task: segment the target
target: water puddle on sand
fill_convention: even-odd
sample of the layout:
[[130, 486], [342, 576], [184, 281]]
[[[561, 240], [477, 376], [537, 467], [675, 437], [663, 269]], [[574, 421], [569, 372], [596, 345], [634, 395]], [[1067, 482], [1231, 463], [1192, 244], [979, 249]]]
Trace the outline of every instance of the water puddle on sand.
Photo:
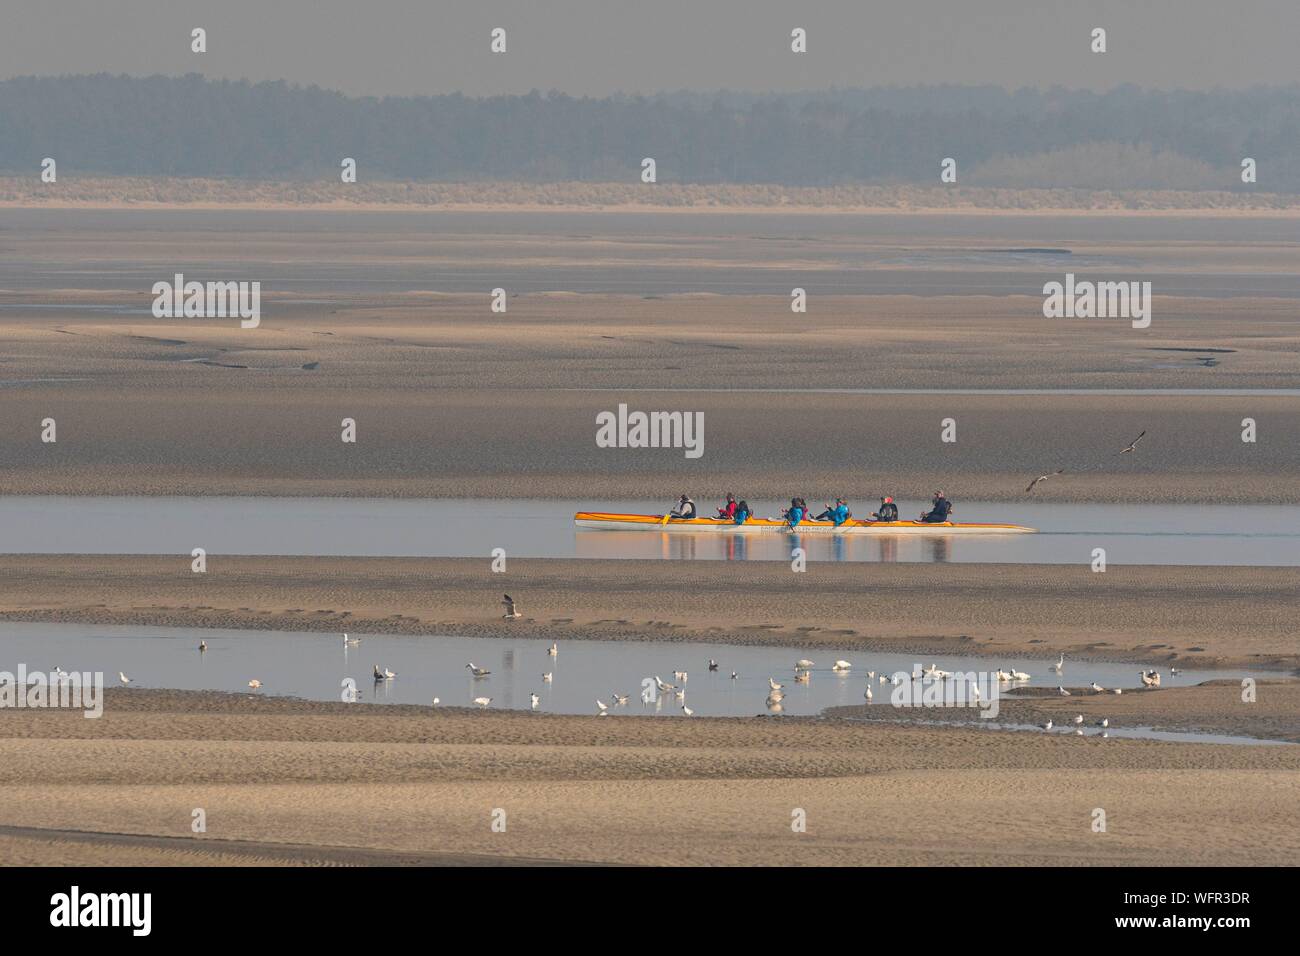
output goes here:
[[[1266, 505], [1212, 506], [956, 502], [956, 517], [961, 521], [1023, 524], [1040, 529], [1038, 534], [912, 537], [881, 535], [684, 533], [658, 531], [579, 531], [572, 522], [577, 510], [661, 514], [668, 503], [640, 500], [402, 499], [253, 497], [86, 497], [0, 496], [0, 554], [189, 554], [199, 543], [211, 554], [383, 557], [488, 557], [494, 548], [503, 547], [511, 557], [789, 561], [792, 547], [803, 546], [810, 561], [1087, 564], [1095, 547], [1105, 547], [1109, 564], [1300, 566], [1300, 507]], [[779, 516], [780, 503], [753, 499], [756, 515]], [[918, 515], [928, 501], [899, 499], [901, 514]], [[870, 511], [870, 502], [852, 502], [860, 514]], [[701, 514], [712, 514], [710, 502], [700, 501]]]
[[[865, 687], [872, 686], [872, 707], [889, 707], [892, 685], [880, 683], [880, 676], [932, 665], [951, 672], [990, 672], [1000, 667], [1028, 672], [1032, 680], [1015, 686], [1088, 686], [1092, 681], [1137, 692], [1139, 665], [1067, 661], [1064, 679], [1049, 671], [1047, 659], [928, 656], [704, 643], [587, 640], [561, 641], [555, 658], [548, 655], [549, 641], [533, 639], [355, 634], [363, 643], [346, 647], [341, 634], [0, 622], [0, 670], [15, 674], [20, 663], [29, 671], [101, 671], [108, 685], [119, 686], [119, 670], [138, 687], [251, 693], [248, 680], [261, 680], [261, 694], [340, 702], [345, 678], [354, 680], [360, 702], [427, 705], [437, 696], [443, 706], [473, 706], [475, 697], [491, 697], [491, 709], [530, 710], [530, 693], [539, 694], [541, 713], [597, 714], [597, 699], [607, 705], [610, 715], [684, 716], [683, 703], [698, 716], [747, 717], [774, 713], [767, 707], [770, 677], [784, 685], [780, 714], [813, 717], [827, 708], [863, 704]], [[1212, 679], [1268, 676], [1235, 670], [1202, 670], [1166, 677], [1166, 686], [1190, 686]], [[644, 681], [657, 678], [686, 689], [683, 701], [669, 691], [647, 704], [640, 699]], [[1194, 736], [1114, 726], [1110, 735], [1183, 740]], [[795, 661], [806, 658], [815, 662], [807, 684], [793, 680]], [[373, 681], [374, 666], [395, 672], [393, 680]], [[831, 667], [840, 656], [853, 665], [848, 673], [835, 673]], [[466, 666], [471, 662], [491, 673], [476, 679]], [[614, 695], [627, 695], [627, 705], [617, 705]], [[708, 670], [709, 659], [717, 660], [718, 671]]]

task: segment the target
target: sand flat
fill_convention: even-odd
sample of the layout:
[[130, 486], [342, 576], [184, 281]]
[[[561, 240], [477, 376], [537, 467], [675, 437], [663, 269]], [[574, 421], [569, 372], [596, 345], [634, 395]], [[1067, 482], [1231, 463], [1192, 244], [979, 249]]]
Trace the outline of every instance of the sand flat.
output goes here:
[[[1251, 748], [877, 726], [825, 721], [755, 719], [667, 721], [635, 717], [611, 719], [276, 701], [233, 695], [111, 691], [104, 717], [94, 722], [67, 713], [0, 713], [0, 755], [20, 772], [0, 786], [7, 826], [54, 830], [45, 851], [60, 861], [78, 862], [104, 852], [96, 842], [59, 840], [59, 830], [187, 838], [192, 808], [206, 809], [209, 829], [188, 851], [191, 863], [228, 854], [220, 840], [320, 847], [317, 860], [329, 860], [331, 846], [390, 853], [475, 854], [532, 860], [645, 864], [1033, 864], [1287, 863], [1297, 848], [1292, 804], [1300, 754], [1291, 747]], [[795, 835], [789, 827], [795, 807], [807, 812], [808, 833]], [[1108, 833], [1091, 832], [1092, 812], [1107, 810]], [[492, 809], [506, 809], [507, 832], [490, 830]], [[32, 836], [0, 833], [0, 843], [31, 847]], [[269, 851], [261, 862], [285, 862]]]
[[[1294, 609], [1300, 597], [1300, 570], [1291, 568], [1117, 566], [1099, 575], [1086, 566], [871, 564], [820, 563], [804, 574], [795, 574], [782, 562], [707, 562], [707, 574], [696, 561], [510, 559], [508, 575], [491, 574], [489, 559], [218, 557], [204, 576], [189, 572], [189, 557], [0, 555], [0, 616], [13, 620], [239, 628], [534, 637], [541, 639], [626, 639], [689, 640], [965, 654], [1057, 656], [1167, 664], [1292, 669], [1300, 663], [1294, 632]], [[521, 603], [526, 617], [510, 623], [500, 620], [500, 593], [506, 586]]]

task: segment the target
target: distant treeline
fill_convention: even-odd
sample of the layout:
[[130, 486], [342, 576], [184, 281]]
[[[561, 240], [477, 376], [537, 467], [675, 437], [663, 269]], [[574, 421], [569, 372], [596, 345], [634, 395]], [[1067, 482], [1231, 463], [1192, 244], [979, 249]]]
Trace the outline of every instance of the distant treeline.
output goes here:
[[[473, 98], [457, 94], [423, 97], [360, 98], [278, 82], [209, 81], [198, 75], [142, 78], [101, 75], [21, 78], [0, 82], [0, 170], [37, 174], [43, 157], [55, 157], [60, 173], [284, 179], [338, 178], [342, 157], [356, 159], [359, 178], [431, 181], [637, 182], [643, 157], [654, 157], [660, 182], [816, 186], [861, 183], [937, 183], [942, 158], [956, 158], [959, 182], [972, 185], [1136, 189], [1248, 189], [1300, 193], [1300, 86], [1212, 92], [1155, 92], [1126, 86], [1104, 94], [1062, 90], [1009, 92], [989, 87], [939, 87], [762, 95], [724, 92], [578, 98], [556, 93]], [[1258, 185], [1240, 183], [1242, 158], [1258, 161]]]

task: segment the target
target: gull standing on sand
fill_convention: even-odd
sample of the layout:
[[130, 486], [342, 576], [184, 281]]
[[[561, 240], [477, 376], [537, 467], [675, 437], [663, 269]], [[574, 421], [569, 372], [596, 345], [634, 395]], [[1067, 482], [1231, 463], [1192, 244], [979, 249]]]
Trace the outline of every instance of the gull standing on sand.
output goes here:
[[262, 688], [262, 682], [258, 679], [253, 679], [248, 682], [247, 686], [255, 690]]
[[1046, 731], [1051, 731], [1054, 725], [1052, 720], [1050, 718], [1042, 728]]
[[1058, 686], [1058, 692], [1059, 696], [1066, 697], [1071, 696], [1071, 692], [1066, 689], [1062, 686]]
[[465, 666], [470, 669], [473, 677], [480, 678], [487, 676], [491, 673], [490, 670], [476, 666], [473, 662], [469, 662]]
[[1109, 725], [1109, 718], [1103, 718], [1098, 725], [1103, 728], [1107, 728]]
[[492, 698], [488, 697], [475, 697], [472, 702], [483, 708], [487, 707], [492, 703]]
[[1091, 684], [1091, 690], [1096, 693], [1103, 693], [1105, 689], [1096, 682], [1094, 680]]
[[682, 710], [686, 717], [692, 717], [695, 712], [683, 703]]
[[502, 619], [513, 620], [522, 617], [521, 613], [517, 611], [515, 603], [508, 594], [504, 594], [502, 603], [505, 608], [505, 612]]
[[1076, 716], [1073, 720], [1075, 725], [1081, 725], [1084, 721], [1082, 714]]
[[123, 672], [119, 671], [119, 676], [120, 680], [123, 685], [129, 685], [132, 681], [132, 679], [126, 676]]

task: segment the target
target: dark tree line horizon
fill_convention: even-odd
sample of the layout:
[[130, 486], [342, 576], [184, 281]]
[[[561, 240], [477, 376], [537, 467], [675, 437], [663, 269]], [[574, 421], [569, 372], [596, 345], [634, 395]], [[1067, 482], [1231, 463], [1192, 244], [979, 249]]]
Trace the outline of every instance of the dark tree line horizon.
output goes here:
[[[955, 157], [961, 173], [982, 169], [979, 185], [1045, 185], [1075, 186], [1068, 169], [1096, 165], [1097, 147], [1125, 150], [1127, 165], [1115, 171], [1113, 189], [1161, 187], [1300, 192], [1300, 86], [1198, 92], [1122, 88], [1103, 93], [1062, 89], [1006, 91], [995, 87], [918, 87], [774, 94], [678, 92], [646, 96], [574, 97], [555, 92], [473, 98], [456, 93], [423, 97], [359, 97], [286, 83], [208, 80], [200, 76], [93, 76], [20, 77], [0, 82], [0, 171], [37, 175], [43, 157], [55, 156], [61, 173], [263, 179], [337, 178], [342, 157], [356, 158], [362, 180], [586, 182], [638, 181], [642, 157], [655, 157], [660, 182], [807, 185], [937, 183], [940, 158]], [[1245, 187], [1236, 172], [1247, 155], [1259, 162], [1260, 184]], [[1150, 176], [1133, 167], [1156, 165]]]

